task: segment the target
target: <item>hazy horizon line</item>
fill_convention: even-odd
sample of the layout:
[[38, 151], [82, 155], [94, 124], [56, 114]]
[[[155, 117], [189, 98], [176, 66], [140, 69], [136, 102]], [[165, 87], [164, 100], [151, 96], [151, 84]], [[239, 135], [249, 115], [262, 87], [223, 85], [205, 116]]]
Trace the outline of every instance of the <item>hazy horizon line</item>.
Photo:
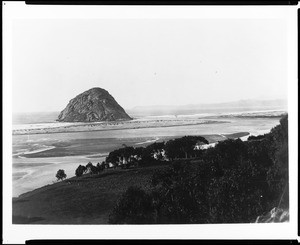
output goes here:
[[186, 106], [203, 105], [211, 105], [224, 104], [240, 102], [249, 101], [282, 101], [286, 102], [289, 100], [285, 98], [277, 98], [275, 99], [247, 99], [233, 100], [222, 102], [202, 102], [198, 103], [180, 104], [173, 105], [171, 104], [163, 104], [153, 105], [155, 104], [149, 105], [144, 105], [132, 107], [126, 109], [133, 109], [137, 107], [158, 107], [163, 106], [168, 107], [168, 106], [172, 107], [181, 106]]
[[[261, 101], [259, 102], [266, 101], [281, 101], [287, 103], [288, 99], [284, 98], [279, 98], [275, 99], [248, 99], [232, 100], [224, 102], [220, 102], [204, 103], [196, 103], [173, 105], [169, 104], [153, 105], [139, 105], [129, 108], [124, 107], [121, 105], [124, 110], [127, 111], [133, 110], [137, 108], [150, 107], [182, 107], [187, 106], [206, 105], [215, 105], [241, 102], [248, 101]], [[52, 113], [61, 112], [66, 106], [62, 109], [55, 110], [35, 111], [12, 111], [12, 114], [29, 113]]]

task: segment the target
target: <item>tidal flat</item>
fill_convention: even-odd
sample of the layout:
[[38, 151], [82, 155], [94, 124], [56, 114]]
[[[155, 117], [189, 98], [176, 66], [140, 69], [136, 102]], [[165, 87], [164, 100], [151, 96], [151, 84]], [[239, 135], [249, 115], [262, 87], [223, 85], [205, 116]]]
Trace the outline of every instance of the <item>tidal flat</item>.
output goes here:
[[[66, 132], [54, 133], [13, 135], [12, 160], [13, 167], [12, 171], [13, 177], [13, 196], [16, 197], [23, 193], [30, 191], [48, 184], [56, 183], [55, 175], [58, 169], [64, 169], [67, 175], [67, 178], [75, 176], [75, 170], [80, 164], [85, 165], [89, 162], [96, 164], [103, 161], [110, 151], [126, 146], [141, 147], [156, 142], [166, 141], [172, 138], [181, 137], [187, 135], [197, 135], [205, 137], [211, 143], [221, 141], [228, 138], [239, 138], [246, 139], [250, 135], [257, 135], [269, 132], [271, 128], [278, 124], [280, 118], [228, 118], [220, 120], [218, 117], [204, 119], [214, 121], [214, 123], [195, 124], [172, 126], [132, 128], [127, 129], [74, 132]], [[183, 118], [188, 122], [188, 118], [196, 122], [198, 115]], [[169, 122], [176, 119], [168, 117], [164, 117], [165, 125]], [[139, 120], [148, 122], [149, 118]], [[216, 121], [223, 121], [217, 124]], [[152, 120], [157, 121], [157, 117]], [[35, 128], [32, 124], [30, 128]], [[203, 118], [199, 120], [203, 122]]]

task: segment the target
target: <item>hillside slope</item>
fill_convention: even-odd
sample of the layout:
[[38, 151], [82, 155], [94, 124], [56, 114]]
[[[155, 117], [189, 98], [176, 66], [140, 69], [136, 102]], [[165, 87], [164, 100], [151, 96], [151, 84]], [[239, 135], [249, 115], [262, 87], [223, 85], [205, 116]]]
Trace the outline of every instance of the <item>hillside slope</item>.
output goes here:
[[142, 187], [146, 189], [150, 187], [149, 180], [155, 170], [160, 170], [167, 166], [150, 167], [124, 170], [107, 170], [98, 175], [86, 175], [78, 178], [76, 177], [68, 179], [64, 181], [42, 187], [33, 191], [23, 194], [19, 197], [13, 199], [13, 224], [19, 224], [25, 223], [30, 224], [107, 224], [109, 214], [117, 201], [129, 186], [133, 185]]

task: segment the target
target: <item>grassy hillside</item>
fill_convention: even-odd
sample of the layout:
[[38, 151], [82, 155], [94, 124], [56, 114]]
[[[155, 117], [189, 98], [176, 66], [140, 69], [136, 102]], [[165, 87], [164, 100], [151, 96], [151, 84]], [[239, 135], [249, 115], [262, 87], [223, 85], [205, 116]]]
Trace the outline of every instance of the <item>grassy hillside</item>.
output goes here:
[[26, 193], [17, 198], [13, 198], [13, 224], [19, 224], [24, 223], [41, 224], [107, 224], [109, 214], [117, 201], [129, 186], [139, 186], [145, 189], [150, 188], [149, 179], [156, 170], [160, 171], [167, 166], [154, 166], [150, 167], [122, 170], [107, 170], [98, 175], [86, 175], [78, 178], [76, 177], [37, 189], [31, 192]]

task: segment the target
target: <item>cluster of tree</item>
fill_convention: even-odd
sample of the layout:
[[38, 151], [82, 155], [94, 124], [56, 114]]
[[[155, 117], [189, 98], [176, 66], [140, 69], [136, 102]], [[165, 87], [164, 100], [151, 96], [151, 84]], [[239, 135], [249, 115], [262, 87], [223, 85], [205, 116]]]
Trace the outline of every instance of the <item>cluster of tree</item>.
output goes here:
[[[151, 190], [147, 192], [139, 187], [132, 187], [127, 190], [114, 208], [110, 216], [109, 222], [115, 224], [154, 224], [199, 223], [245, 223], [254, 222], [257, 217], [269, 211], [275, 207], [280, 208], [289, 208], [288, 173], [288, 120], [287, 115], [280, 120], [280, 124], [271, 130], [271, 132], [258, 140], [243, 141], [239, 140], [228, 140], [221, 142], [214, 147], [203, 151], [197, 161], [181, 160], [174, 161], [166, 170], [155, 173], [151, 179], [152, 186]], [[182, 152], [189, 152], [185, 148]]]
[[109, 153], [108, 157], [106, 158], [106, 162], [109, 163], [113, 164], [115, 166], [119, 165], [123, 167], [124, 168], [128, 168], [136, 163], [138, 159], [139, 148], [129, 147], [126, 146], [126, 147], [121, 148], [113, 151]]
[[254, 136], [252, 135], [248, 137], [248, 141], [255, 140], [260, 140], [264, 139], [266, 135], [262, 135]]
[[198, 157], [201, 155], [201, 151], [200, 151], [196, 148], [195, 148], [197, 144], [206, 144], [210, 143], [203, 137], [199, 136], [184, 136], [184, 137], [171, 140], [168, 141], [165, 146], [166, 154], [170, 160], [172, 160], [180, 158], [185, 158], [185, 159]]
[[105, 168], [105, 164], [103, 161], [101, 164], [99, 163], [98, 162], [96, 166], [89, 162], [86, 166], [80, 165], [78, 167], [75, 172], [75, 174], [78, 178], [79, 177], [86, 173], [93, 174], [98, 174], [104, 170]]
[[[94, 174], [98, 174], [111, 165], [115, 167], [119, 166], [126, 169], [131, 167], [144, 166], [164, 163], [166, 161], [184, 158], [184, 159], [193, 158], [201, 156], [201, 150], [194, 148], [198, 144], [208, 144], [209, 142], [204, 138], [200, 136], [184, 136], [184, 137], [171, 140], [164, 142], [156, 142], [145, 147], [130, 147], [126, 146], [122, 148], [110, 152], [105, 161], [106, 162], [99, 163], [95, 166], [90, 162], [85, 166], [79, 165], [75, 171], [75, 175], [79, 177], [87, 173]], [[67, 177], [60, 177], [58, 179], [62, 179]]]
[[[79, 177], [86, 173], [94, 174], [98, 174], [106, 168], [111, 164], [115, 167], [119, 166], [126, 169], [131, 167], [144, 166], [157, 164], [161, 164], [166, 161], [178, 159], [188, 159], [198, 157], [202, 155], [202, 151], [195, 147], [198, 144], [206, 144], [210, 143], [203, 137], [199, 136], [184, 136], [184, 137], [171, 140], [164, 142], [156, 142], [145, 147], [130, 147], [126, 146], [122, 148], [110, 152], [105, 161], [106, 162], [99, 163], [95, 166], [90, 162], [85, 166], [79, 165], [75, 171], [75, 175]], [[56, 177], [62, 180], [67, 177]]]
[[127, 168], [131, 166], [136, 166], [141, 165], [141, 166], [153, 164], [158, 163], [169, 160], [180, 159], [184, 158], [185, 159], [193, 158], [197, 157], [201, 155], [201, 150], [194, 147], [198, 144], [208, 144], [209, 142], [204, 138], [200, 136], [184, 136], [184, 137], [171, 140], [164, 142], [156, 142], [145, 147], [124, 147], [110, 152], [108, 157], [106, 158], [106, 162], [111, 164], [123, 166], [123, 167]]
[[[104, 162], [100, 163], [98, 162], [96, 166], [89, 162], [86, 166], [80, 165], [79, 165], [75, 171], [76, 178], [77, 177], [83, 176], [82, 175], [87, 173], [88, 174], [98, 174], [104, 170], [106, 166], [106, 163]], [[58, 180], [62, 180], [66, 178], [67, 176], [64, 169], [59, 169], [56, 174], [57, 181]]]

